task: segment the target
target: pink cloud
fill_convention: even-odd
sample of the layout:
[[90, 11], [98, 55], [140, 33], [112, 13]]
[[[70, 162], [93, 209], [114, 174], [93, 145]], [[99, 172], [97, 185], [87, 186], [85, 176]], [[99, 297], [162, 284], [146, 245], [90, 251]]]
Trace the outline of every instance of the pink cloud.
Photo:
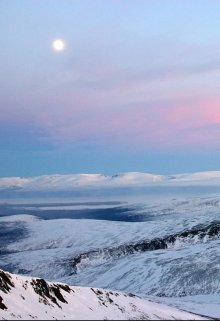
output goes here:
[[[166, 84], [154, 86], [145, 87], [145, 83], [137, 79], [130, 79], [117, 88], [113, 87], [100, 90], [89, 88], [76, 88], [70, 86], [61, 92], [53, 87], [44, 89], [44, 93], [32, 92], [20, 97], [19, 107], [8, 109], [2, 114], [12, 119], [34, 124], [37, 128], [41, 128], [42, 139], [61, 144], [70, 144], [79, 143], [83, 141], [94, 142], [104, 145], [109, 144], [130, 146], [131, 145], [141, 148], [174, 148], [184, 146], [218, 146], [220, 115], [220, 99], [211, 100], [207, 98], [203, 99], [202, 94], [200, 100], [193, 96], [187, 100], [183, 97], [189, 97], [189, 93], [177, 91], [171, 94], [171, 89], [167, 90]], [[11, 106], [18, 106], [12, 101]], [[97, 79], [102, 75], [97, 73]], [[158, 96], [154, 95], [158, 90]]]
[[144, 104], [131, 108], [131, 106], [122, 108], [117, 111], [116, 109], [94, 108], [89, 109], [85, 108], [80, 109], [80, 105], [75, 109], [70, 107], [61, 113], [59, 118], [56, 113], [53, 118], [49, 117], [49, 122], [45, 118], [44, 125], [47, 127], [49, 139], [62, 143], [74, 143], [84, 141], [94, 141], [101, 144], [114, 144], [118, 145], [122, 144], [127, 145], [132, 144], [141, 148], [151, 147], [152, 148], [171, 148], [185, 146], [201, 146], [205, 145], [210, 146], [217, 143], [216, 138], [219, 133], [219, 129], [215, 127], [220, 121], [220, 113], [218, 110], [218, 101], [194, 102], [186, 103], [170, 106], [166, 104], [158, 106]]

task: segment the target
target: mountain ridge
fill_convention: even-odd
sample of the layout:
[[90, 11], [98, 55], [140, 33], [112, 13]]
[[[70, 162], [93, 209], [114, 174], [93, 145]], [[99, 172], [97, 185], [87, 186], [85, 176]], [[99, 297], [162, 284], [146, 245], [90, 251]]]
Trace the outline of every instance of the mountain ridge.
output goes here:
[[10, 177], [0, 178], [0, 191], [20, 191], [18, 190], [27, 191], [37, 191], [48, 190], [52, 191], [61, 190], [67, 190], [83, 188], [106, 188], [129, 187], [136, 187], [155, 186], [166, 185], [170, 186], [181, 185], [220, 185], [220, 171], [208, 171], [206, 172], [201, 172], [167, 175], [157, 175], [141, 172], [128, 172], [111, 175], [97, 174], [75, 174], [63, 175], [59, 174], [28, 177]]
[[151, 320], [208, 320], [209, 318], [188, 312], [149, 300], [130, 294], [93, 288], [71, 287], [65, 284], [59, 283], [53, 283], [40, 279], [15, 275], [0, 270], [0, 320], [13, 320], [24, 319], [28, 320], [35, 319], [48, 320], [55, 319], [64, 320], [68, 319], [75, 320], [138, 320], [142, 319]]

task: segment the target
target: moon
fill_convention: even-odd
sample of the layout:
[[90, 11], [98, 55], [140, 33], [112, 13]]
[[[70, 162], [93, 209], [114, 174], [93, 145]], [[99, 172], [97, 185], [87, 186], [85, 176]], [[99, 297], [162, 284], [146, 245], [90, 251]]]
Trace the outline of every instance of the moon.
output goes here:
[[66, 45], [65, 44], [64, 40], [60, 39], [57, 39], [53, 41], [52, 46], [54, 50], [55, 51], [60, 52], [64, 50]]

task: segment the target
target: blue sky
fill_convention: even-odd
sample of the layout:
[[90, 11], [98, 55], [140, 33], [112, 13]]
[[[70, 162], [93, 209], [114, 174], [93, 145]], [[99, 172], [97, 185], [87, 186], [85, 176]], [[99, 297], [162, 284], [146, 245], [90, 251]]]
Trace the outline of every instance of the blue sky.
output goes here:
[[[0, 176], [27, 176], [56, 173], [96, 172], [109, 173], [129, 171], [141, 171], [159, 173], [174, 173], [207, 170], [218, 170], [220, 159], [220, 96], [219, 92], [220, 74], [220, 60], [219, 56], [220, 42], [220, 2], [216, 0], [179, 1], [165, 0], [114, 1], [110, 0], [22, 0], [18, 1], [2, 0], [0, 4], [0, 35], [1, 39], [0, 58]], [[52, 41], [58, 38], [64, 39], [66, 46], [65, 51], [58, 53], [52, 49]]]

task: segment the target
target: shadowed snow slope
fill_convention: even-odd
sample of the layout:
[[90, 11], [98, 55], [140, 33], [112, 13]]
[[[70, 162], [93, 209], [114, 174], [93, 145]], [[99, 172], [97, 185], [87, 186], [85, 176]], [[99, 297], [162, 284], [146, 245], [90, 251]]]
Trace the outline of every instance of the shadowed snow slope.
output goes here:
[[6, 273], [0, 270], [0, 320], [14, 320], [21, 319], [25, 320], [37, 319], [46, 320], [57, 319], [62, 320], [66, 319], [75, 320], [123, 320], [127, 319], [132, 320], [187, 320], [207, 320], [207, 318], [176, 309], [162, 304], [157, 303], [128, 294], [91, 288], [70, 287], [66, 285], [62, 284], [49, 283], [41, 279], [23, 277]]

